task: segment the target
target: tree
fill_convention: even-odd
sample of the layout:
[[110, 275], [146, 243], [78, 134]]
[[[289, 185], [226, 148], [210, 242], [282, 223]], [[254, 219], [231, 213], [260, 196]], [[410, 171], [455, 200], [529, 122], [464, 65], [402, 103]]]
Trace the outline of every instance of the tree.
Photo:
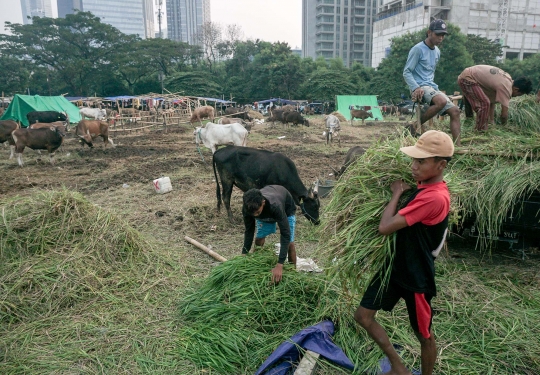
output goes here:
[[4, 94], [10, 96], [19, 93], [24, 93], [29, 83], [31, 66], [28, 66], [21, 60], [1, 53], [0, 58], [0, 72], [4, 72], [0, 76], [0, 87]]
[[300, 90], [304, 98], [311, 100], [334, 101], [336, 95], [353, 95], [358, 93], [357, 89], [353, 83], [351, 83], [347, 72], [343, 71], [326, 69], [316, 69], [302, 85]]
[[212, 75], [204, 71], [194, 71], [190, 72], [183, 72], [177, 73], [165, 81], [166, 87], [170, 92], [180, 93], [181, 95], [207, 97], [221, 97], [222, 93], [221, 90], [221, 86], [212, 79]]
[[6, 26], [13, 35], [0, 34], [0, 47], [3, 53], [25, 60], [41, 67], [46, 67], [57, 73], [57, 77], [67, 88], [71, 95], [85, 95], [94, 92], [100, 85], [100, 80], [105, 79], [111, 74], [110, 67], [111, 58], [124, 44], [133, 42], [133, 38], [122, 33], [117, 29], [107, 24], [101, 23], [100, 19], [88, 12], [78, 12], [74, 14], [69, 14], [64, 18], [47, 18], [33, 17], [33, 24], [23, 25], [6, 22]]
[[197, 39], [202, 47], [205, 60], [207, 63], [210, 71], [212, 71], [215, 64], [219, 57], [219, 50], [218, 46], [222, 41], [222, 32], [221, 28], [218, 24], [211, 22], [205, 22], [201, 27], [197, 35]]
[[471, 56], [473, 60], [474, 65], [497, 65], [497, 58], [502, 55], [502, 46], [497, 42], [491, 39], [486, 38], [479, 35], [467, 34], [466, 39], [465, 46], [467, 50]]

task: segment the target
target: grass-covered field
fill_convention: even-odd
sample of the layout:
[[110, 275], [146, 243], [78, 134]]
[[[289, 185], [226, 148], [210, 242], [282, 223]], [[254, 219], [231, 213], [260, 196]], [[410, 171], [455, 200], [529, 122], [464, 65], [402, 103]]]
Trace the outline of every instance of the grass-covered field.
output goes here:
[[[351, 317], [360, 297], [358, 293], [345, 294], [333, 281], [320, 274], [301, 274], [288, 269], [280, 286], [268, 284], [273, 257], [270, 251], [280, 237], [273, 235], [265, 252], [238, 258], [243, 239], [243, 225], [229, 223], [225, 213], [216, 213], [215, 183], [211, 165], [205, 165], [195, 147], [191, 130], [187, 126], [167, 132], [157, 131], [112, 137], [120, 144], [116, 149], [80, 150], [76, 142], [66, 142], [56, 166], [35, 162], [35, 153], [26, 149], [24, 169], [5, 157], [0, 160], [0, 216], [0, 374], [251, 374], [282, 340], [324, 318], [332, 317], [337, 325], [335, 340], [358, 366], [357, 374], [374, 367], [382, 354], [355, 325]], [[474, 249], [474, 243], [452, 241], [438, 264], [439, 295], [435, 300], [434, 330], [438, 340], [437, 374], [537, 374], [540, 370], [540, 311], [538, 249], [529, 249], [525, 261], [503, 246], [493, 249], [491, 258]], [[322, 120], [309, 128], [255, 127], [249, 137], [249, 146], [283, 152], [295, 162], [306, 185], [340, 167], [347, 149], [357, 144], [366, 147], [382, 138], [396, 136], [395, 123], [368, 122], [364, 127], [342, 125], [341, 147], [324, 145]], [[381, 312], [380, 319], [391, 335], [393, 341], [404, 346], [403, 359], [413, 367], [419, 367], [419, 346], [408, 325], [404, 304], [390, 314]], [[329, 242], [303, 218], [298, 218], [297, 255], [324, 263], [321, 251]], [[230, 260], [222, 265], [183, 240], [187, 234]], [[163, 175], [171, 178], [174, 191], [164, 195], [155, 194], [150, 181]], [[232, 201], [233, 213], [239, 219], [241, 195], [236, 189]], [[323, 362], [319, 374], [335, 374], [341, 371]], [[201, 151], [207, 164], [211, 162], [211, 153], [205, 149]], [[473, 132], [463, 138], [477, 139]], [[489, 136], [499, 136], [497, 128]], [[325, 208], [330, 198], [321, 200]]]

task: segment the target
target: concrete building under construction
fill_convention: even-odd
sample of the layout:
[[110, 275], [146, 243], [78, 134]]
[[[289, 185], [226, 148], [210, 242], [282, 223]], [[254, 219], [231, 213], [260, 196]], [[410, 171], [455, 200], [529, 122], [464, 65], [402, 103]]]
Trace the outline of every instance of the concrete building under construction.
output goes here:
[[540, 1], [534, 0], [378, 0], [377, 14], [373, 26], [372, 67], [377, 67], [383, 58], [390, 53], [390, 39], [408, 32], [415, 32], [427, 28], [432, 19], [440, 18], [458, 26], [464, 34], [476, 34], [490, 39], [499, 41], [503, 47], [503, 58], [525, 58], [540, 51]]

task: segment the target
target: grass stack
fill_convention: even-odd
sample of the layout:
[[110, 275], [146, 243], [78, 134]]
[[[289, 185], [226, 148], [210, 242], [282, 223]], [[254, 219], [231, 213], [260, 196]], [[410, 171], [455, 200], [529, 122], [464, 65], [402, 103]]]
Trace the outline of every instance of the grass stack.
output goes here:
[[[276, 257], [269, 248], [244, 257], [239, 256], [215, 267], [208, 278], [194, 282], [181, 300], [179, 310], [179, 334], [178, 356], [194, 362], [201, 373], [212, 372], [223, 374], [252, 374], [281, 343], [301, 330], [326, 319], [332, 320], [337, 328], [333, 339], [356, 365], [355, 374], [377, 374], [378, 362], [383, 356], [381, 352], [353, 320], [353, 314], [359, 302], [358, 295], [345, 293], [337, 284], [320, 274], [298, 273], [286, 266], [283, 281], [277, 285], [270, 284], [270, 269], [275, 265]], [[438, 339], [439, 355], [437, 374], [535, 374], [540, 367], [540, 291], [525, 285], [516, 285], [512, 280], [517, 276], [507, 270], [497, 269], [489, 272], [476, 266], [442, 262], [438, 267], [437, 283], [443, 286], [434, 306], [436, 311], [434, 329]], [[392, 313], [380, 313], [378, 319], [388, 331], [392, 341], [403, 346], [402, 357], [410, 368], [420, 368], [419, 344], [410, 330], [405, 305], [401, 302]], [[320, 374], [337, 374], [345, 371], [322, 361]]]

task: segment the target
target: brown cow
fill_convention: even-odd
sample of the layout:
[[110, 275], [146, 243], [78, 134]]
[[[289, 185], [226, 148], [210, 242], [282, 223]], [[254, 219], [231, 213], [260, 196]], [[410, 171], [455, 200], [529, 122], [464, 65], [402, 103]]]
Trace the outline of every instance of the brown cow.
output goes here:
[[55, 152], [62, 144], [65, 134], [57, 127], [52, 126], [48, 128], [32, 129], [27, 128], [14, 130], [11, 134], [15, 143], [15, 153], [16, 151], [19, 166], [23, 167], [22, 154], [26, 146], [34, 150], [48, 150], [50, 162], [53, 166]]
[[218, 124], [226, 124], [239, 123], [243, 125], [244, 125], [244, 121], [240, 118], [231, 118], [225, 117], [218, 120]]
[[52, 126], [56, 128], [60, 128], [61, 131], [65, 133], [65, 132], [69, 131], [67, 124], [67, 122], [57, 121], [56, 122], [48, 123], [35, 123], [29, 126], [30, 129], [34, 129], [49, 128]]
[[354, 118], [358, 118], [362, 120], [362, 125], [364, 125], [364, 120], [367, 118], [373, 118], [373, 116], [371, 112], [370, 111], [360, 110], [356, 110], [352, 109], [350, 110], [351, 120], [351, 125], [353, 125], [353, 122]]
[[106, 147], [108, 141], [113, 147], [117, 147], [116, 146], [111, 138], [109, 138], [109, 134], [108, 126], [107, 122], [96, 120], [81, 120], [76, 127], [75, 134], [80, 137], [80, 141], [82, 146], [86, 144], [91, 148], [93, 148], [93, 140], [99, 136], [103, 137], [102, 138]]
[[214, 122], [214, 108], [210, 106], [202, 106], [193, 110], [191, 120], [190, 118], [190, 123], [192, 124], [197, 121], [202, 123], [201, 119], [208, 118], [213, 122]]
[[11, 135], [13, 131], [19, 128], [19, 126], [17, 122], [10, 120], [4, 120], [0, 122], [0, 143], [8, 142], [11, 150], [10, 157], [11, 160], [14, 156], [15, 148], [15, 143]]

